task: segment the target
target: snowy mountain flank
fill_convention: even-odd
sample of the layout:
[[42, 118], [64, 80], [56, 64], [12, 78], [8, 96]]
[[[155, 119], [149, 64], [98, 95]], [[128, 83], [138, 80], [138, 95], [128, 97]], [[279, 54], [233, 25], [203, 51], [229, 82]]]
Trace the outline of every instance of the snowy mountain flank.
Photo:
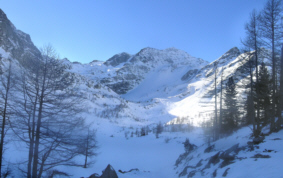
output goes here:
[[[172, 120], [163, 120], [163, 122], [167, 122], [171, 124], [186, 124], [190, 123], [197, 126], [204, 122], [209, 120], [213, 111], [214, 101], [214, 64], [217, 64], [217, 88], [219, 88], [221, 75], [224, 82], [227, 81], [232, 75], [237, 83], [238, 96], [246, 96], [245, 84], [249, 82], [248, 73], [243, 70], [243, 65], [245, 62], [246, 55], [241, 53], [237, 47], [231, 49], [214, 62], [210, 63], [199, 58], [192, 57], [185, 52], [174, 48], [170, 48], [163, 50], [148, 48], [143, 49], [135, 55], [129, 55], [126, 53], [117, 54], [105, 62], [97, 61], [87, 64], [73, 63], [69, 62], [72, 67], [71, 72], [79, 74], [99, 85], [107, 87], [119, 95], [128, 102], [140, 103], [149, 107], [157, 104], [163, 107], [164, 116], [171, 116]], [[243, 108], [245, 97], [243, 97], [240, 102]]]
[[[215, 142], [208, 141], [206, 130], [201, 127], [209, 124], [213, 118], [215, 102], [215, 97], [220, 97], [221, 78], [224, 87], [230, 77], [234, 78], [236, 85], [238, 103], [242, 116], [246, 113], [244, 108], [248, 91], [247, 86], [250, 81], [249, 74], [245, 67], [248, 57], [247, 53], [241, 53], [237, 47], [232, 48], [214, 61], [210, 63], [204, 60], [190, 55], [186, 52], [175, 48], [169, 48], [161, 50], [147, 47], [134, 54], [124, 52], [115, 55], [106, 61], [95, 61], [85, 64], [78, 62], [71, 62], [67, 59], [59, 59], [59, 63], [64, 65], [73, 80], [72, 89], [81, 96], [80, 103], [75, 104], [81, 111], [72, 117], [85, 118], [84, 122], [91, 128], [96, 130], [95, 137], [97, 144], [95, 156], [89, 158], [91, 165], [86, 168], [64, 164], [53, 167], [43, 173], [42, 177], [88, 177], [96, 173], [100, 173], [109, 163], [117, 173], [118, 177], [125, 178], [145, 178], [200, 177], [283, 177], [278, 163], [283, 160], [283, 143], [282, 130], [277, 133], [266, 135], [265, 142], [255, 146], [250, 144], [252, 131], [249, 126], [241, 128], [226, 138], [222, 138]], [[4, 12], [0, 9], [0, 65], [3, 72], [7, 71], [10, 61], [16, 75], [22, 75], [21, 71], [28, 71], [27, 59], [35, 59], [33, 63], [39, 63], [45, 57], [33, 43], [29, 35], [15, 28]], [[14, 134], [13, 124], [7, 124], [12, 127], [7, 130], [3, 170], [10, 170], [8, 177], [26, 177], [26, 171], [23, 171], [28, 155], [28, 145]], [[84, 157], [79, 155], [73, 159], [80, 166], [84, 161]], [[193, 149], [184, 150], [184, 142], [187, 137]], [[268, 165], [266, 172], [260, 170], [264, 165]], [[215, 75], [216, 79], [217, 96], [215, 96]], [[50, 176], [50, 170], [59, 174]], [[157, 131], [160, 124], [163, 131]], [[13, 122], [13, 115], [8, 121]], [[4, 101], [1, 97], [1, 106]], [[246, 167], [251, 167], [246, 172]]]

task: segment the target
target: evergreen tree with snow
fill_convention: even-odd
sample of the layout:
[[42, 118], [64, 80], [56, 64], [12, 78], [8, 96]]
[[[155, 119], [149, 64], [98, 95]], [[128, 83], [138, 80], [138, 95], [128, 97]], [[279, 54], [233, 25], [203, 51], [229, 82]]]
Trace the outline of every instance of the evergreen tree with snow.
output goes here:
[[230, 77], [226, 85], [226, 89], [224, 95], [225, 109], [223, 109], [223, 118], [221, 130], [224, 133], [230, 133], [234, 130], [236, 129], [238, 121], [239, 115], [237, 104], [236, 95], [237, 95], [236, 86], [233, 77]]
[[256, 93], [256, 95], [255, 96], [258, 102], [255, 106], [259, 111], [259, 120], [256, 122], [258, 122], [262, 125], [266, 125], [268, 122], [271, 116], [271, 104], [270, 100], [271, 92], [270, 88], [271, 82], [270, 76], [268, 71], [264, 63], [262, 63], [262, 64], [260, 67], [259, 74], [259, 78], [258, 83], [255, 83]]

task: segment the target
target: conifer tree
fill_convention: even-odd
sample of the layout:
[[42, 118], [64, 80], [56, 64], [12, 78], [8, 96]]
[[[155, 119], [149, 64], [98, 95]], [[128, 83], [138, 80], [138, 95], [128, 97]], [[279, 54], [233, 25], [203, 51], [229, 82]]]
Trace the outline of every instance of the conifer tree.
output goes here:
[[226, 85], [226, 89], [224, 95], [225, 107], [227, 108], [223, 109], [223, 123], [221, 129], [222, 127], [222, 132], [227, 133], [231, 133], [237, 127], [238, 117], [239, 117], [236, 97], [237, 94], [236, 87], [233, 77], [230, 77]]
[[[254, 89], [256, 90], [258, 89], [253, 86], [254, 85], [253, 76], [255, 76], [255, 84], [256, 83], [258, 83], [259, 74], [258, 70], [259, 60], [259, 54], [260, 48], [263, 44], [263, 41], [261, 40], [260, 25], [260, 16], [256, 11], [254, 9], [250, 15], [250, 19], [249, 22], [245, 24], [245, 27], [246, 37], [244, 41], [242, 41], [242, 43], [247, 50], [248, 48], [248, 58], [247, 67], [249, 71], [250, 75], [250, 79], [251, 81], [249, 97], [246, 99], [251, 99], [245, 104], [249, 104], [249, 110], [247, 111], [251, 122], [253, 119], [252, 125], [253, 123], [253, 129], [254, 135], [256, 135], [255, 133], [259, 131], [259, 125], [255, 125], [255, 122], [258, 123], [259, 117], [259, 110], [255, 110], [252, 102], [250, 101], [258, 102], [255, 98], [254, 95], [258, 92], [254, 93]], [[255, 75], [253, 73], [254, 69], [255, 71]], [[253, 52], [249, 51], [253, 50]]]
[[271, 113], [270, 108], [271, 110], [270, 93], [271, 95], [270, 86], [271, 82], [269, 73], [264, 63], [262, 63], [261, 67], [260, 65], [259, 75], [259, 79], [258, 83], [255, 84], [255, 88], [257, 88], [256, 93], [257, 100], [258, 102], [255, 106], [259, 112], [259, 121], [261, 125], [266, 125], [270, 119]]
[[244, 68], [244, 69], [248, 71], [249, 75], [250, 83], [247, 87], [249, 88], [249, 91], [245, 105], [246, 115], [245, 125], [246, 124], [252, 124], [253, 128], [253, 135], [256, 136], [260, 133], [259, 126], [259, 125], [257, 122], [256, 114], [254, 105], [256, 101], [255, 98], [255, 91], [254, 87], [255, 87], [254, 83], [254, 79], [255, 61], [254, 52], [249, 52], [251, 51], [250, 48], [246, 48], [248, 49], [244, 49], [245, 54], [246, 52], [246, 56], [247, 57], [243, 58], [242, 65]]
[[276, 52], [278, 52], [280, 42], [282, 35], [281, 19], [283, 10], [282, 7], [282, 0], [268, 0], [262, 12], [261, 13], [260, 28], [262, 36], [265, 41], [264, 42], [266, 47], [270, 49], [271, 49], [271, 54], [270, 58], [272, 62], [272, 75], [271, 73], [272, 83], [271, 87], [272, 95], [272, 100], [271, 104], [272, 114], [270, 121], [271, 125], [270, 126], [270, 132], [274, 131], [276, 129], [275, 122], [276, 111], [277, 89], [276, 69], [277, 67]]

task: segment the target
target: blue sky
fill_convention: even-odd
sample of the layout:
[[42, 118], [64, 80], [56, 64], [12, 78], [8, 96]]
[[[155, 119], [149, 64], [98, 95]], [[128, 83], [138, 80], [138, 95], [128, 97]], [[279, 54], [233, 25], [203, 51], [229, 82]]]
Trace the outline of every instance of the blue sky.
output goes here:
[[4, 11], [15, 26], [26, 33], [30, 34], [32, 40], [37, 47], [50, 43], [55, 47], [61, 58], [66, 57], [72, 61], [79, 61], [83, 63], [88, 63], [95, 59], [104, 61], [118, 53], [125, 52], [132, 54], [139, 52], [142, 48], [149, 47], [160, 49], [165, 49], [170, 47], [174, 47], [185, 51], [191, 55], [209, 61], [215, 60], [232, 47], [236, 46], [241, 47], [240, 38], [245, 38], [244, 25], [249, 19], [249, 15], [253, 9], [261, 10], [267, 0], [155, 0], [1, 0], [0, 8]]

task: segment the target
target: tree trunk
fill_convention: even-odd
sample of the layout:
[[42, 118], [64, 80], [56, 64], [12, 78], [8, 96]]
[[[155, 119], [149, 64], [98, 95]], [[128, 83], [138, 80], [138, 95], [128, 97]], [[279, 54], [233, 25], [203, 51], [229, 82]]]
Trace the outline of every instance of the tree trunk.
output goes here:
[[[276, 66], [275, 52], [275, 48], [274, 29], [274, 22], [273, 15], [272, 13], [272, 17], [271, 21], [272, 23], [271, 25], [272, 29], [271, 34], [272, 40], [272, 114], [271, 119], [270, 132], [273, 132], [275, 128], [275, 118], [276, 108], [275, 104], [276, 98]], [[274, 6], [273, 1], [272, 2], [272, 6]]]
[[217, 112], [217, 65], [216, 62], [214, 68], [215, 66], [215, 118], [214, 125], [215, 129], [214, 127], [215, 132], [215, 136], [214, 140], [217, 140], [218, 138], [218, 125], [217, 120], [218, 122], [217, 114], [218, 110]]
[[[253, 87], [254, 83], [253, 85], [253, 72], [251, 67], [250, 71], [251, 89], [250, 87], [251, 92], [250, 90], [251, 94], [251, 100], [254, 101], [253, 89], [254, 91]], [[252, 107], [253, 109], [252, 114], [253, 112], [252, 117], [253, 129], [253, 133], [255, 133], [256, 128], [255, 124], [256, 126], [255, 121], [255, 113], [254, 106], [254, 102], [252, 102]], [[258, 126], [257, 129], [259, 129]]]
[[32, 176], [33, 178], [37, 178], [37, 171], [39, 151], [39, 147], [40, 133], [41, 123], [42, 111], [42, 107], [43, 103], [42, 98], [40, 102], [39, 113], [37, 123], [36, 133], [35, 138], [35, 145], [34, 143], [35, 147], [34, 152], [33, 167]]
[[41, 124], [42, 114], [44, 99], [44, 95], [46, 79], [47, 71], [46, 67], [45, 65], [43, 76], [43, 81], [41, 89], [41, 94], [39, 98], [39, 107], [38, 116], [36, 132], [35, 139], [35, 146], [34, 153], [33, 166], [32, 177], [35, 178], [37, 177], [37, 172], [39, 152], [39, 147], [40, 141], [39, 143], [40, 137], [40, 132]]
[[87, 168], [87, 162], [88, 156], [89, 142], [89, 129], [88, 132], [86, 143], [85, 157], [85, 161], [84, 168]]
[[11, 72], [11, 63], [10, 61], [9, 67], [7, 82], [5, 94], [4, 104], [3, 117], [1, 134], [0, 151], [0, 178], [1, 178], [2, 165], [3, 153], [4, 140], [5, 128], [6, 117], [8, 101], [8, 96], [10, 88]]
[[[256, 19], [256, 15], [253, 15], [254, 27], [253, 25], [254, 32], [253, 32], [254, 34], [253, 35], [255, 39], [254, 40], [255, 57], [255, 61], [256, 77], [256, 83], [260, 82], [259, 81], [258, 63], [258, 52], [257, 37], [257, 33], [259, 33], [255, 30], [257, 29], [256, 24], [257, 20]], [[256, 115], [252, 116], [257, 118], [253, 118], [257, 124], [257, 130], [260, 131], [260, 118], [259, 120], [260, 114], [260, 110], [258, 106], [257, 109]], [[256, 99], [256, 103], [258, 104], [259, 103], [258, 96]], [[256, 88], [256, 93], [258, 93], [258, 88]], [[254, 97], [252, 92], [252, 94], [252, 100]], [[254, 89], [253, 88], [253, 86], [251, 86], [251, 89]], [[252, 112], [255, 113], [255, 111]], [[250, 80], [252, 81], [252, 79]], [[252, 84], [254, 83], [250, 83]], [[252, 91], [253, 91], [253, 90], [250, 90]]]
[[32, 129], [30, 135], [31, 135], [30, 139], [29, 154], [28, 163], [28, 167], [27, 178], [31, 178], [32, 174], [32, 163], [34, 151], [34, 143], [35, 139], [34, 141], [35, 135], [35, 120], [36, 106], [37, 102], [38, 90], [37, 90], [34, 106], [33, 110], [32, 123]]
[[221, 76], [220, 89], [220, 102], [219, 117], [219, 130], [223, 129], [222, 128], [222, 97], [223, 83], [223, 69], [222, 72]]
[[[257, 54], [258, 52], [256, 48], [255, 53], [255, 61], [256, 77], [256, 83], [260, 82], [259, 81], [258, 66], [258, 54]], [[260, 131], [260, 118], [259, 120], [260, 115], [260, 111], [259, 107], [257, 107], [257, 111], [254, 120], [256, 121], [257, 125], [257, 131]], [[256, 101], [256, 102], [259, 106], [259, 100], [257, 96]], [[257, 86], [256, 89], [256, 93], [259, 93], [258, 90]], [[252, 98], [254, 98], [253, 95], [252, 93]], [[253, 89], [253, 86], [250, 88]], [[255, 44], [256, 46], [256, 41]], [[257, 46], [256, 47], [257, 49]]]
[[280, 69], [281, 67], [280, 76], [280, 85], [279, 92], [280, 90], [279, 95], [279, 99], [278, 114], [278, 124], [277, 122], [278, 129], [281, 129], [282, 122], [282, 118], [283, 104], [283, 45], [282, 43], [281, 53], [281, 57], [280, 61], [281, 59], [280, 64], [281, 62]]

